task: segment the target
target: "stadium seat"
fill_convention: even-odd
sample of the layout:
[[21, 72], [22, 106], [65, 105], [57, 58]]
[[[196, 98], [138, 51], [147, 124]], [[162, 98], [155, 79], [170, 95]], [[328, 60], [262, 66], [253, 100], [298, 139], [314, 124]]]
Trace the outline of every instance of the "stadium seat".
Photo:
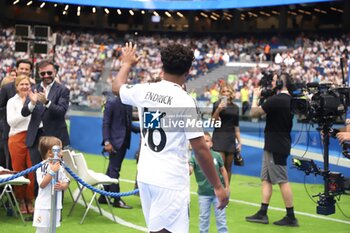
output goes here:
[[[4, 186], [2, 191], [0, 195], [0, 200], [2, 203], [6, 202], [2, 199], [6, 196], [8, 202], [10, 206], [9, 207], [17, 211], [13, 212], [18, 216], [20, 217], [24, 224], [26, 224], [23, 216], [19, 208], [19, 205], [16, 199], [12, 186], [15, 185], [26, 185], [30, 183], [30, 180], [22, 176], [4, 183], [1, 183], [0, 186]], [[2, 174], [1, 176], [0, 174], [0, 179], [3, 179], [11, 176], [14, 174]], [[6, 207], [7, 209], [6, 205], [2, 205]]]
[[[87, 183], [101, 190], [105, 189], [104, 188], [103, 185], [107, 185], [119, 183], [118, 179], [115, 179], [108, 176], [104, 174], [95, 172], [91, 170], [89, 170], [85, 159], [83, 154], [81, 153], [76, 153], [78, 154], [73, 154], [73, 156], [75, 163], [77, 167], [77, 175], [83, 180]], [[96, 196], [97, 194], [96, 192], [92, 191], [93, 195], [86, 209], [82, 219], [80, 222], [81, 225], [83, 223], [88, 212], [91, 207], [93, 201], [95, 200], [96, 204], [101, 215], [102, 215], [102, 211], [99, 203]], [[116, 221], [116, 220], [113, 213], [112, 207], [108, 198], [106, 198], [108, 207], [112, 216], [113, 220]], [[83, 191], [84, 187], [77, 196], [79, 197]]]
[[[78, 174], [77, 168], [73, 158], [73, 155], [71, 151], [69, 150], [63, 150], [62, 152], [63, 156], [63, 160], [66, 165], [76, 174]], [[75, 180], [76, 183], [79, 191], [80, 194], [81, 192], [81, 196], [85, 206], [87, 209], [87, 204], [84, 196], [82, 192], [83, 186], [79, 184], [79, 182], [74, 179], [68, 172], [67, 174], [68, 176], [71, 181], [74, 180]], [[73, 201], [73, 204], [68, 214], [68, 216], [70, 216], [79, 199], [80, 195], [75, 198], [74, 197], [71, 189], [69, 185], [68, 190]]]

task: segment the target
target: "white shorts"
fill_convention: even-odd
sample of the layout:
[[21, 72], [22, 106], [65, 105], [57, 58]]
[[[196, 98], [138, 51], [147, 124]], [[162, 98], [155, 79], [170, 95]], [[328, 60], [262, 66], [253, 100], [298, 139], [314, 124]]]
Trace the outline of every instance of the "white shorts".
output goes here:
[[[49, 209], [40, 209], [34, 211], [33, 222], [33, 226], [35, 227], [46, 228], [51, 226], [50, 218], [51, 212], [51, 210]], [[58, 227], [60, 226], [61, 210], [57, 210], [56, 221], [56, 227]]]
[[139, 193], [140, 195], [143, 212], [147, 226], [149, 231], [159, 231], [165, 229], [171, 232], [189, 233], [189, 188], [187, 187], [183, 190], [173, 190], [139, 182], [138, 183]]

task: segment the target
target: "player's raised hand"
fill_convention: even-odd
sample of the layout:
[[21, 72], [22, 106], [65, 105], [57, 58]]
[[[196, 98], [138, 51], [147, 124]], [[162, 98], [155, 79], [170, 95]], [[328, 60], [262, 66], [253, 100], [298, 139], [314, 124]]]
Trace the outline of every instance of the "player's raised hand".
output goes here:
[[141, 58], [136, 55], [136, 52], [137, 46], [135, 43], [133, 46], [132, 42], [126, 42], [125, 47], [123, 47], [122, 52], [122, 58], [123, 64], [135, 65], [139, 60]]

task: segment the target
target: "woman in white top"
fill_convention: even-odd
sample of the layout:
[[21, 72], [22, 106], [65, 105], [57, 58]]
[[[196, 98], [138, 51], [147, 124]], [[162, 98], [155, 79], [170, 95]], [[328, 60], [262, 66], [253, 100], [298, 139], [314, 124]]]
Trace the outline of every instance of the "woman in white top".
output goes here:
[[[11, 155], [12, 165], [13, 170], [17, 171], [21, 171], [26, 169], [32, 167], [29, 151], [25, 143], [30, 117], [23, 117], [21, 113], [22, 108], [27, 97], [29, 93], [31, 86], [29, 77], [25, 75], [20, 75], [16, 77], [15, 84], [17, 94], [8, 100], [7, 105], [7, 121], [10, 127], [8, 143], [10, 155]], [[16, 186], [14, 190], [20, 205], [20, 210], [22, 214], [33, 214], [34, 210], [33, 206], [34, 194], [34, 173], [28, 173], [28, 179], [30, 180], [30, 184], [21, 186]]]

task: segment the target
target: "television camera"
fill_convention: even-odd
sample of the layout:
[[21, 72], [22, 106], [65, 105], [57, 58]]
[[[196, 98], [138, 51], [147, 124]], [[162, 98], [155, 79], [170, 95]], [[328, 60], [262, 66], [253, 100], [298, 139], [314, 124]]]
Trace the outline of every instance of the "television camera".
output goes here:
[[346, 87], [335, 87], [330, 83], [307, 83], [309, 84], [301, 83], [295, 83], [294, 85], [292, 94], [293, 98], [291, 104], [291, 109], [294, 114], [304, 116], [303, 121], [306, 122], [316, 123], [320, 126], [327, 125], [331, 125], [335, 122], [338, 117], [342, 117], [346, 112], [347, 107], [349, 103], [350, 97], [350, 88]]
[[277, 93], [276, 92], [273, 88], [272, 85], [274, 74], [272, 71], [263, 71], [262, 74], [263, 75], [258, 84], [261, 88], [260, 100], [259, 105], [261, 105], [268, 97], [272, 96]]
[[[341, 173], [333, 172], [329, 171], [329, 140], [330, 136], [335, 137], [337, 130], [331, 128], [334, 122], [339, 118], [343, 117], [347, 110], [350, 98], [350, 88], [346, 87], [336, 87], [329, 83], [307, 83], [294, 83], [292, 94], [293, 98], [291, 104], [291, 109], [294, 114], [302, 116], [303, 122], [310, 123], [318, 123], [318, 130], [323, 132], [323, 138], [324, 152], [323, 150], [324, 165], [323, 169], [318, 168], [312, 160], [306, 160], [303, 158], [293, 158], [293, 164], [300, 170], [304, 171], [306, 175], [313, 174], [322, 176], [324, 180], [324, 192], [317, 195], [319, 197], [317, 209], [317, 214], [328, 215], [335, 213], [335, 197], [345, 193], [344, 188], [344, 178]], [[343, 152], [344, 156], [350, 159], [349, 147], [343, 146]]]

